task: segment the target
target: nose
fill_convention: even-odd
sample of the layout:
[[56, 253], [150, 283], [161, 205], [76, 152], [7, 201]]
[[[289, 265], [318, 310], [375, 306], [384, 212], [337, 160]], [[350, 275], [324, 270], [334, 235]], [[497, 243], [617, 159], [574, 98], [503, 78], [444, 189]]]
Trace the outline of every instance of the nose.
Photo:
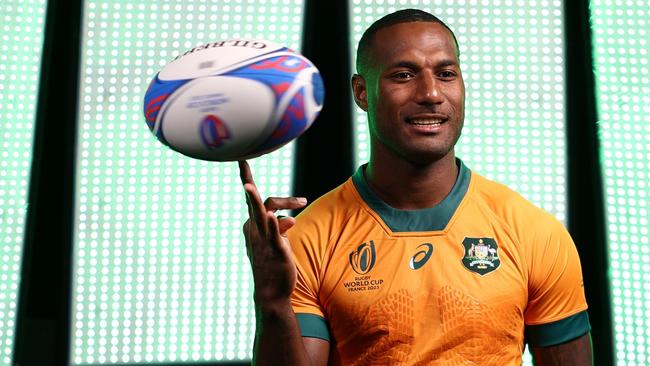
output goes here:
[[416, 102], [420, 104], [439, 104], [443, 102], [443, 97], [440, 88], [439, 80], [437, 80], [433, 72], [428, 71], [426, 72], [422, 72], [418, 77], [417, 87], [416, 94]]

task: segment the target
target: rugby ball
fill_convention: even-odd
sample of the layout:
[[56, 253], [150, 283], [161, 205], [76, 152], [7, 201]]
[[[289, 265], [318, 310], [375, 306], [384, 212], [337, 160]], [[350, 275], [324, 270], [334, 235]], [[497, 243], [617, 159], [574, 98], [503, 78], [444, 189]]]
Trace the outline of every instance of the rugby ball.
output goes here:
[[286, 47], [264, 40], [242, 39], [232, 39], [205, 44], [191, 49], [172, 60], [155, 75], [149, 85], [144, 98], [144, 114], [147, 125], [159, 141], [176, 151], [193, 158], [212, 161], [233, 161], [253, 158], [274, 151], [302, 134], [312, 123], [322, 109], [324, 98], [324, 87], [319, 71], [308, 59]]

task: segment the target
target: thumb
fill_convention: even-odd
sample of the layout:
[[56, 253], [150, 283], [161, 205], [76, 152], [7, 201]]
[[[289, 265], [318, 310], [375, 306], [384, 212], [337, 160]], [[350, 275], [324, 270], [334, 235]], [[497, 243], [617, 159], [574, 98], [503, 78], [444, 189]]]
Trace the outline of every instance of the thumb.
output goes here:
[[281, 235], [286, 237], [286, 233], [289, 229], [295, 225], [296, 221], [294, 217], [286, 216], [278, 216], [279, 230], [279, 231]]

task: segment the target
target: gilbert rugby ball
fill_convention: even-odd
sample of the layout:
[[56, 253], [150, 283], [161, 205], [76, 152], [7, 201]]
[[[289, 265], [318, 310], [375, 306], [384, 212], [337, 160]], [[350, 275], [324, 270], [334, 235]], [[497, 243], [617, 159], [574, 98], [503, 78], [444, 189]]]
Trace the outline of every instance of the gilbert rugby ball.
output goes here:
[[318, 70], [308, 59], [286, 47], [268, 41], [248, 39], [232, 39], [205, 44], [191, 49], [171, 61], [153, 77], [144, 97], [144, 113], [147, 125], [159, 141], [176, 151], [194, 158], [212, 161], [231, 161], [254, 158], [277, 149], [299, 136], [309, 127], [322, 109], [324, 98], [324, 86]]

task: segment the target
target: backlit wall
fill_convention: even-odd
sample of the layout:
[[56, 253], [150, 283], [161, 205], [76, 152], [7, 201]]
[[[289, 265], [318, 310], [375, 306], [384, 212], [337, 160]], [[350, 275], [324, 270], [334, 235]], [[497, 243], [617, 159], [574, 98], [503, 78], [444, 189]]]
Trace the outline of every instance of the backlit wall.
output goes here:
[[19, 285], [27, 204], [28, 187], [31, 168], [35, 116], [43, 40], [44, 19], [46, 4], [45, 0], [24, 1], [14, 0], [0, 0], [0, 365], [5, 366], [12, 365], [12, 357]]
[[[84, 8], [80, 95], [74, 279], [72, 359], [74, 364], [169, 362], [248, 359], [251, 351], [255, 320], [252, 304], [251, 275], [240, 227], [247, 215], [236, 163], [209, 163], [187, 158], [164, 147], [149, 131], [143, 117], [143, 97], [149, 82], [160, 68], [176, 56], [196, 45], [229, 38], [262, 38], [299, 49], [302, 18], [302, 1], [290, 0], [257, 1], [237, 0], [209, 1], [191, 0], [155, 2], [147, 1], [107, 1], [87, 0]], [[291, 190], [293, 148], [291, 144], [273, 153], [250, 162], [262, 195], [288, 195]]]
[[609, 1], [591, 0], [593, 54], [595, 70], [601, 153], [604, 183], [607, 227], [608, 234], [611, 288], [616, 360], [619, 366], [645, 365], [650, 363], [650, 318], [647, 311], [650, 307], [650, 247], [649, 243], [650, 213], [650, 4], [646, 1]]
[[[163, 2], [87, 0], [84, 7], [80, 92], [71, 352], [73, 364], [140, 363], [170, 363], [250, 358], [254, 328], [250, 271], [240, 229], [246, 214], [236, 163], [205, 163], [176, 154], [159, 143], [146, 127], [142, 113], [142, 98], [150, 79], [168, 61], [193, 46], [220, 39], [237, 37], [264, 38], [299, 50], [303, 7], [302, 0], [172, 0]], [[563, 3], [559, 0], [519, 3], [503, 0], [442, 1], [400, 0], [368, 1], [350, 0], [351, 46], [354, 51], [362, 32], [374, 19], [399, 8], [416, 7], [431, 11], [449, 24], [458, 37], [467, 92], [466, 124], [456, 152], [472, 170], [504, 183], [564, 221], [566, 217], [565, 89]], [[648, 186], [650, 126], [649, 56], [650, 6], [644, 1], [591, 1], [602, 163], [605, 186], [617, 361], [620, 366], [650, 363], [649, 322], [644, 312], [650, 305], [650, 248], [648, 244]], [[10, 364], [27, 186], [44, 9], [44, 2], [0, 0], [0, 136], [0, 333], [0, 366]], [[262, 195], [289, 195], [294, 147], [290, 145], [251, 164]], [[365, 116], [358, 110], [355, 116], [355, 159], [358, 166], [369, 158], [369, 144]]]
[[[355, 0], [351, 2], [352, 47], [354, 51], [362, 33], [374, 20], [392, 11], [404, 8], [418, 8], [431, 12], [449, 25], [459, 41], [461, 66], [466, 86], [466, 114], [464, 130], [455, 153], [473, 170], [508, 185], [562, 220], [566, 219], [565, 174], [564, 58], [563, 21], [562, 1], [532, 2], [526, 5], [513, 6], [513, 2], [496, 0], [450, 2], [445, 1], [403, 0], [380, 2], [370, 6], [367, 1]], [[358, 165], [369, 159], [369, 140], [365, 115], [357, 108], [356, 139], [356, 153]]]

